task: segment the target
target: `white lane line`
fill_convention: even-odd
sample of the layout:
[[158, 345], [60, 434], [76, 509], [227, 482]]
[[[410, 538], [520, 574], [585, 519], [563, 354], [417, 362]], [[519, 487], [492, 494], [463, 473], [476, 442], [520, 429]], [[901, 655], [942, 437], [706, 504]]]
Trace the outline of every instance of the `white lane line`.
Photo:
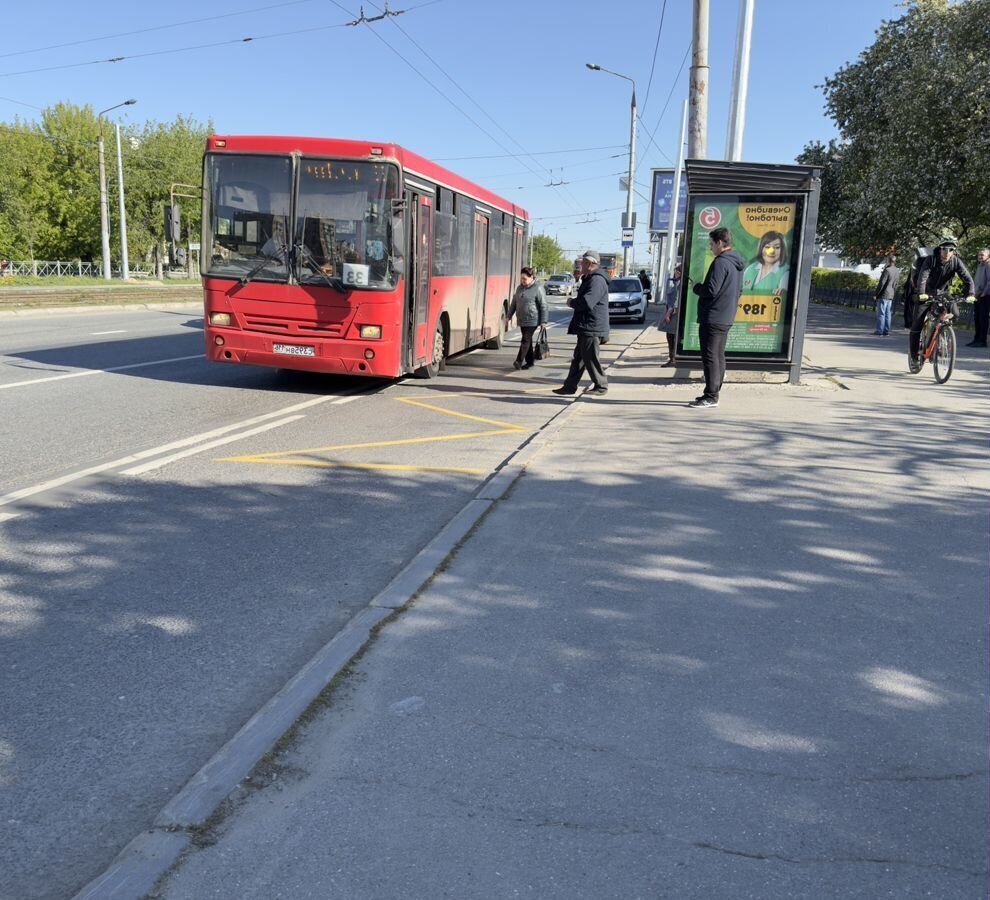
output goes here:
[[121, 475], [130, 476], [136, 476], [165, 466], [171, 463], [196, 454], [286, 425], [303, 418], [303, 415], [295, 415], [274, 422], [270, 422], [249, 430], [201, 444], [163, 458], [156, 459], [151, 462], [122, 471]]
[[126, 330], [111, 330], [109, 331], [93, 332], [90, 336], [100, 336], [105, 335], [126, 333]]
[[0, 513], [0, 523], [14, 519], [18, 517], [19, 513]]
[[22, 387], [30, 385], [49, 382], [121, 371], [150, 366], [160, 365], [197, 359], [206, 359], [203, 353], [197, 355], [151, 361], [93, 370], [89, 370], [10, 383], [0, 385], [0, 390]]
[[22, 489], [0, 496], [0, 507], [4, 506], [21, 499], [53, 489], [89, 476], [130, 464], [174, 450], [203, 442], [219, 436], [311, 407], [337, 399], [331, 395], [316, 398], [230, 425], [154, 448], [136, 453], [111, 462], [91, 467], [30, 487]]

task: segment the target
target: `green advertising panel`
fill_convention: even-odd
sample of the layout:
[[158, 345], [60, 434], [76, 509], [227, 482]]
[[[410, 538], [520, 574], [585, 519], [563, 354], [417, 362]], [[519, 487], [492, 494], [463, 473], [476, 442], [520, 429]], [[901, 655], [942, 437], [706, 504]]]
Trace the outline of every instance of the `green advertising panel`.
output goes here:
[[719, 227], [729, 228], [733, 238], [733, 248], [745, 261], [742, 292], [734, 323], [728, 334], [725, 353], [729, 356], [787, 359], [798, 270], [796, 243], [800, 237], [803, 199], [795, 195], [764, 198], [743, 195], [709, 196], [691, 197], [688, 213], [689, 222], [685, 255], [688, 267], [683, 300], [678, 352], [700, 352], [697, 312], [698, 298], [690, 287], [703, 282], [713, 257], [710, 251], [709, 233]]

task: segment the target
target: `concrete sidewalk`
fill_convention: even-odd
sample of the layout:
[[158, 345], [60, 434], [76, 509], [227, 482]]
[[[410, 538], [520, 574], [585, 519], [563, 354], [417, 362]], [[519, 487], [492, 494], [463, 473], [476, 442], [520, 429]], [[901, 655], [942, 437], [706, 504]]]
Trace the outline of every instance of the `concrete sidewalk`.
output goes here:
[[607, 398], [580, 399], [550, 441], [417, 599], [389, 623], [304, 726], [232, 796], [153, 896], [171, 900], [303, 898], [698, 898], [984, 898], [987, 893], [987, 606], [988, 368], [986, 356], [964, 351], [948, 385], [905, 373], [906, 335], [875, 339], [845, 310], [814, 308], [804, 384], [729, 383], [717, 411], [685, 408], [700, 389], [658, 370], [663, 336], [651, 329], [612, 367]]

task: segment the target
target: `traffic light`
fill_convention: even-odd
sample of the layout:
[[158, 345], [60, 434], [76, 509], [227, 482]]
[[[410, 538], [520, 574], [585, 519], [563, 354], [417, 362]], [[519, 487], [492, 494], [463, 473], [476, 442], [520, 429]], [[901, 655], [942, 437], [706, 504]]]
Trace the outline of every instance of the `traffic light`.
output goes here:
[[164, 210], [165, 240], [176, 244], [180, 239], [180, 206], [176, 203], [165, 205]]

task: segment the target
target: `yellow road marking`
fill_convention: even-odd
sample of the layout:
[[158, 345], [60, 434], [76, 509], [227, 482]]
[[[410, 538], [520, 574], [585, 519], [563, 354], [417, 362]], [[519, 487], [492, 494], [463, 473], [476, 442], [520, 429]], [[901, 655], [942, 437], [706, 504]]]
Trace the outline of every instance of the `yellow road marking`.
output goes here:
[[223, 461], [247, 462], [261, 464], [350, 469], [416, 472], [445, 473], [475, 475], [486, 475], [488, 470], [469, 468], [417, 466], [413, 465], [347, 463], [327, 460], [319, 461], [315, 460], [273, 459], [260, 456], [252, 457], [229, 458]]
[[378, 442], [373, 442], [339, 445], [274, 452], [222, 458], [216, 461], [257, 461], [261, 459], [275, 459], [281, 457], [290, 457], [304, 454], [330, 452], [346, 450], [380, 448], [385, 447], [468, 439], [479, 437], [514, 433], [522, 429], [513, 428], [454, 435], [445, 435]]
[[525, 428], [509, 423], [475, 416], [446, 409], [417, 400], [410, 398], [396, 398], [401, 402], [420, 407], [452, 416], [493, 425], [499, 428], [514, 431], [525, 431]]
[[466, 433], [327, 446], [220, 458], [214, 461], [298, 466], [351, 468], [364, 470], [438, 472], [478, 475], [485, 474], [485, 470], [470, 468], [417, 466], [412, 465], [361, 463], [347, 463], [330, 460], [310, 460], [297, 458], [307, 454], [316, 454], [352, 450], [392, 447], [448, 441], [453, 441], [527, 432], [526, 428], [514, 424], [458, 412], [413, 399], [399, 397], [398, 401], [446, 415], [495, 426], [492, 430]]

